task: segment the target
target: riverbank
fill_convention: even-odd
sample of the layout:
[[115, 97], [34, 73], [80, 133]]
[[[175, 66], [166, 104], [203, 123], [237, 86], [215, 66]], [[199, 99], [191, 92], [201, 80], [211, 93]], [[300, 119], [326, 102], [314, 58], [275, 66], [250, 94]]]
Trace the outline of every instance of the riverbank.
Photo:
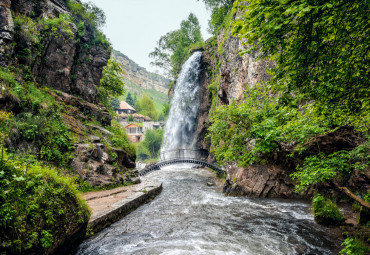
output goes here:
[[146, 203], [160, 193], [162, 189], [162, 182], [147, 180], [145, 182], [135, 185], [123, 187], [105, 191], [94, 192], [90, 192], [83, 194], [83, 198], [87, 201], [88, 205], [91, 210], [91, 217], [89, 223], [90, 228], [88, 233], [91, 235], [102, 230], [131, 212], [141, 205]]

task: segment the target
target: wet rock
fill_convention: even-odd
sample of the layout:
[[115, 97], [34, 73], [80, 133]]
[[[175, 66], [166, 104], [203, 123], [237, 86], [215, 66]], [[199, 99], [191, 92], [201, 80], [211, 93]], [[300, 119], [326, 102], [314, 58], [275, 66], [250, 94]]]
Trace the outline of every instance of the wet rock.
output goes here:
[[211, 180], [207, 182], [206, 185], [209, 186], [215, 186], [216, 184], [214, 180]]
[[305, 253], [307, 249], [307, 246], [303, 245], [299, 245], [295, 248], [296, 254], [300, 254], [298, 255], [302, 254], [306, 254]]
[[[95, 187], [110, 185], [114, 185], [124, 182], [122, 176], [129, 178], [136, 176], [135, 174], [128, 171], [127, 170], [132, 164], [131, 160], [136, 160], [133, 158], [128, 156], [126, 152], [122, 150], [114, 149], [118, 157], [114, 161], [106, 150], [105, 145], [100, 143], [96, 143], [94, 144], [75, 144], [75, 152], [76, 156], [73, 160], [71, 165], [74, 172], [75, 172], [91, 185]], [[118, 167], [112, 166], [117, 162]], [[134, 180], [139, 182], [140, 180]]]
[[131, 179], [132, 183], [136, 184], [140, 184], [141, 183], [141, 179], [138, 177], [133, 178]]
[[235, 164], [231, 164], [226, 167], [227, 175], [224, 187], [224, 192], [229, 195], [246, 195], [252, 197], [288, 198], [293, 198], [306, 197], [310, 195], [309, 192], [302, 195], [295, 193], [295, 183], [289, 176], [283, 168], [273, 165], [253, 165], [245, 168], [243, 167], [239, 167]]
[[117, 161], [119, 165], [125, 166], [128, 168], [132, 168], [133, 170], [136, 166], [136, 162], [135, 164], [136, 159], [136, 155], [130, 156], [129, 157], [128, 153], [123, 150], [115, 148], [112, 148], [112, 152], [117, 154]]
[[[111, 55], [111, 49], [106, 45], [99, 45], [93, 44], [89, 38], [94, 31], [90, 29], [86, 29], [85, 37], [77, 39], [78, 30], [74, 23], [70, 22], [69, 26], [72, 33], [59, 31], [60, 36], [57, 37], [44, 35], [43, 41], [43, 52], [41, 53], [42, 59], [34, 52], [32, 57], [26, 60], [26, 64], [32, 67], [32, 72], [37, 82], [42, 84], [67, 93], [77, 95], [90, 103], [97, 103], [98, 99], [98, 90], [103, 69], [106, 65]], [[10, 62], [17, 63], [16, 54], [13, 49], [14, 33], [14, 26], [11, 13], [12, 11], [16, 15], [23, 15], [33, 19], [44, 18], [56, 18], [61, 14], [69, 12], [65, 0], [48, 0], [40, 1], [18, 0], [5, 0], [0, 2], [0, 65], [4, 66]], [[90, 46], [88, 47], [81, 47], [82, 44]], [[32, 42], [25, 41], [26, 44]]]

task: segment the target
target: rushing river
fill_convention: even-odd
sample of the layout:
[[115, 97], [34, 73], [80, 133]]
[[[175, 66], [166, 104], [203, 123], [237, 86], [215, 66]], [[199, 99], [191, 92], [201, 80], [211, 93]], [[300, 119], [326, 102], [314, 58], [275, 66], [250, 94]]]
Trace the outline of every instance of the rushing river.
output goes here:
[[300, 254], [336, 254], [337, 248], [332, 240], [324, 233], [324, 229], [315, 223], [312, 216], [309, 212], [310, 205], [304, 202], [287, 200], [255, 199], [240, 197], [225, 197], [219, 188], [204, 185], [214, 175], [205, 169], [168, 168], [153, 173], [146, 177], [156, 179], [163, 182], [163, 190], [161, 194], [149, 203], [142, 206], [138, 209], [106, 229], [87, 240], [79, 246], [78, 254], [105, 254], [109, 255], [128, 254], [247, 254], [255, 255]]

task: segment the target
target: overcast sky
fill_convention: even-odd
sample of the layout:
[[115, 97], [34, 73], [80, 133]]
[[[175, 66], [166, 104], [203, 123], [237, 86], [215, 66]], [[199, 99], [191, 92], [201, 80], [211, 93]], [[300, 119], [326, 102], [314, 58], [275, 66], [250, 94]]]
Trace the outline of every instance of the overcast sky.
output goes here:
[[[103, 10], [106, 15], [106, 24], [103, 30], [113, 45], [114, 49], [118, 50], [126, 55], [140, 65], [144, 67], [148, 70], [153, 72], [157, 69], [150, 65], [151, 59], [147, 56], [153, 51], [156, 44], [160, 37], [170, 31], [178, 29], [182, 20], [186, 19], [191, 11], [199, 18], [202, 29], [202, 35], [204, 39], [211, 37], [207, 31], [208, 21], [210, 14], [206, 9], [202, 1], [192, 0], [90, 0]], [[89, 0], [83, 0], [85, 3]]]

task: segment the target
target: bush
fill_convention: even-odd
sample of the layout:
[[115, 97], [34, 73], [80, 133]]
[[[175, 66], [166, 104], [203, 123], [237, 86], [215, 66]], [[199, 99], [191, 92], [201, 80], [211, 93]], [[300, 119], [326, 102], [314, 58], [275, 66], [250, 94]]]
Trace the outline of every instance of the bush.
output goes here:
[[82, 3], [70, 0], [68, 0], [67, 5], [72, 15], [72, 19], [78, 28], [78, 39], [81, 43], [88, 34], [89, 42], [87, 43], [94, 45], [101, 45], [108, 48], [110, 44], [106, 37], [99, 29], [104, 26], [106, 17], [103, 11], [91, 2], [87, 3]]
[[159, 156], [159, 152], [162, 145], [163, 139], [163, 129], [152, 130], [148, 129], [145, 133], [145, 137], [144, 141], [137, 146], [137, 157], [141, 159], [141, 160], [145, 160], [149, 158], [154, 159], [158, 157]]
[[12, 254], [19, 253], [27, 253], [40, 254], [54, 246], [55, 242], [63, 239], [74, 231], [88, 222], [90, 215], [89, 209], [84, 201], [80, 199], [79, 193], [71, 180], [63, 176], [58, 175], [55, 169], [47, 167], [43, 167], [36, 163], [28, 166], [23, 162], [12, 159], [5, 156], [0, 160], [0, 240], [1, 248]]
[[340, 211], [337, 206], [337, 205], [333, 203], [330, 199], [325, 199], [322, 195], [318, 194], [313, 198], [312, 202], [314, 214], [314, 218], [317, 223], [324, 225], [337, 225], [343, 223], [345, 219]]
[[346, 247], [340, 251], [340, 254], [343, 255], [363, 255], [368, 254], [369, 251], [370, 253], [370, 249], [366, 247], [366, 245], [361, 241], [357, 239], [349, 238], [347, 238], [341, 245]]
[[136, 154], [136, 150], [134, 145], [130, 142], [128, 138], [125, 130], [117, 121], [113, 120], [111, 126], [106, 128], [112, 133], [112, 134], [110, 138], [112, 145], [113, 146], [119, 149], [125, 150], [130, 156], [132, 156]]

